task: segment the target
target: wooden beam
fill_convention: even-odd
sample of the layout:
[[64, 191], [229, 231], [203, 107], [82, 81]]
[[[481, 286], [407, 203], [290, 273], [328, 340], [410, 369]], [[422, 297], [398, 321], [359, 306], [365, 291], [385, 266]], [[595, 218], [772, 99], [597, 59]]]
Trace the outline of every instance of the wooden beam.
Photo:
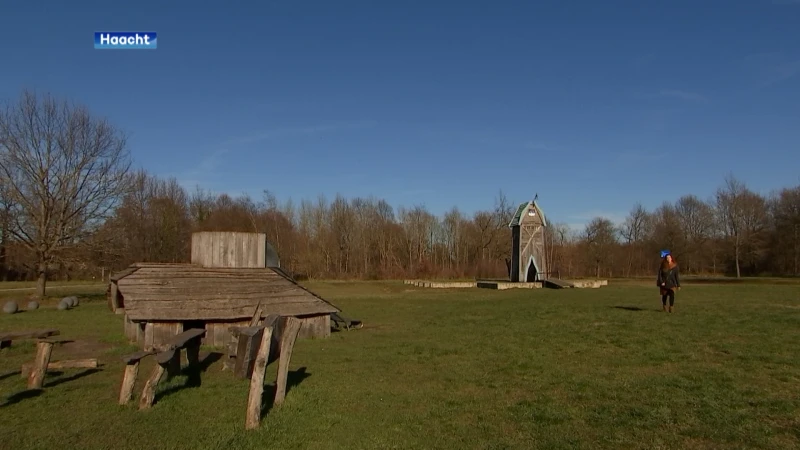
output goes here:
[[288, 317], [282, 334], [278, 371], [274, 404], [279, 405], [283, 403], [285, 397], [288, 378], [288, 371], [292, 353], [301, 325], [301, 321], [294, 317]]
[[29, 375], [27, 385], [28, 389], [41, 389], [48, 365], [49, 365], [52, 351], [54, 343], [46, 340], [41, 340], [37, 342], [37, 350], [36, 357], [33, 364], [33, 369]]
[[250, 380], [250, 385], [246, 415], [246, 423], [245, 428], [249, 430], [254, 429], [258, 427], [261, 419], [262, 401], [266, 368], [267, 363], [270, 352], [271, 341], [273, 330], [273, 323], [264, 327], [259, 344], [258, 351]]
[[[78, 359], [76, 360], [65, 360], [49, 362], [46, 369], [48, 371], [63, 369], [78, 368], [94, 368], [98, 367], [98, 363], [97, 359]], [[30, 374], [33, 367], [33, 363], [27, 363], [22, 365], [21, 372], [21, 377], [27, 378]]]

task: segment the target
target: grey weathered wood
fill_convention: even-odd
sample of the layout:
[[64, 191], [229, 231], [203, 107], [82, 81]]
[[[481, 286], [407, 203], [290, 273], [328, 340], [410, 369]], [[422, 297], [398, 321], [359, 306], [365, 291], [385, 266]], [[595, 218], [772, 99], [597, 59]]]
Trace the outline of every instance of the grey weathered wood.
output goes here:
[[122, 382], [121, 385], [118, 402], [121, 406], [127, 404], [132, 398], [139, 367], [139, 359], [130, 364], [126, 364]]
[[39, 330], [27, 330], [12, 332], [0, 333], [0, 343], [3, 343], [3, 347], [9, 346], [12, 341], [26, 339], [41, 339], [61, 334], [58, 329], [41, 329]]
[[[90, 359], [63, 360], [57, 361], [49, 362], [45, 371], [76, 368], [98, 368], [98, 360], [93, 358]], [[21, 376], [26, 379], [30, 374], [33, 367], [33, 363], [27, 363], [22, 365], [21, 370]]]
[[262, 317], [263, 313], [263, 306], [261, 305], [261, 301], [259, 301], [258, 305], [257, 305], [250, 322], [249, 325], [251, 327], [257, 326], [259, 323]]
[[282, 334], [278, 371], [274, 404], [278, 405], [282, 404], [285, 398], [288, 376], [288, 370], [293, 350], [301, 324], [300, 320], [294, 317], [288, 317], [285, 323], [285, 327]]
[[163, 377], [165, 370], [164, 366], [159, 364], [154, 367], [151, 377], [147, 380], [143, 389], [139, 404], [139, 410], [150, 408], [153, 405], [155, 397], [155, 393], [157, 386]]
[[125, 364], [129, 364], [138, 363], [142, 359], [148, 356], [153, 355], [156, 353], [153, 349], [149, 351], [142, 351], [138, 352], [128, 355], [122, 357], [122, 359]]
[[273, 329], [273, 324], [264, 326], [258, 348], [258, 352], [250, 380], [250, 385], [246, 415], [246, 429], [253, 429], [257, 428], [261, 420], [262, 400], [266, 368], [270, 351]]
[[248, 269], [204, 268], [192, 265], [173, 265], [164, 267], [142, 268], [117, 282], [125, 300], [125, 310], [130, 319], [140, 321], [222, 320], [251, 319], [260, 302], [263, 308], [261, 314], [304, 315], [337, 312], [338, 308], [270, 268]]
[[226, 267], [249, 268], [254, 267], [261, 268], [266, 267], [266, 235], [262, 233], [222, 232], [197, 232], [192, 234], [191, 257], [191, 262], [206, 267]]
[[33, 364], [33, 368], [30, 373], [28, 379], [28, 389], [41, 389], [48, 365], [49, 365], [54, 343], [46, 340], [41, 340], [37, 342], [37, 350], [36, 357]]
[[234, 368], [234, 376], [243, 379], [248, 379], [252, 373], [253, 364], [257, 354], [262, 335], [264, 332], [264, 327], [255, 326], [242, 329], [239, 335]]

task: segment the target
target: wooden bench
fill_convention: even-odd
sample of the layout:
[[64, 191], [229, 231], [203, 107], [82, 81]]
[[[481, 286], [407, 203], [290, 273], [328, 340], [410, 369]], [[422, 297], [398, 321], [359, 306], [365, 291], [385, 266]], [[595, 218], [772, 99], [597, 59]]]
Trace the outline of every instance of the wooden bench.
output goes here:
[[40, 330], [28, 330], [16, 332], [9, 332], [0, 334], [0, 349], [6, 348], [11, 346], [12, 341], [16, 340], [31, 339], [43, 339], [60, 334], [59, 329], [44, 329]]
[[181, 371], [181, 350], [185, 350], [188, 367], [198, 366], [199, 362], [199, 351], [201, 339], [206, 333], [206, 329], [190, 329], [175, 336], [163, 346], [157, 350], [137, 352], [122, 358], [126, 364], [118, 400], [120, 405], [125, 405], [131, 400], [140, 361], [149, 355], [155, 355], [157, 364], [152, 373], [145, 383], [139, 403], [139, 409], [146, 409], [151, 407], [155, 398], [155, 391], [158, 384], [166, 372], [169, 378], [176, 375]]
[[21, 368], [21, 376], [28, 379], [27, 384], [28, 389], [41, 389], [46, 375], [46, 371], [71, 368], [94, 368], [98, 367], [97, 359], [64, 360], [58, 361], [51, 361], [53, 346], [69, 341], [50, 339], [61, 334], [58, 329], [42, 329], [11, 332], [0, 334], [0, 348], [10, 347], [11, 343], [16, 340], [36, 339], [36, 356], [32, 363], [23, 364]]

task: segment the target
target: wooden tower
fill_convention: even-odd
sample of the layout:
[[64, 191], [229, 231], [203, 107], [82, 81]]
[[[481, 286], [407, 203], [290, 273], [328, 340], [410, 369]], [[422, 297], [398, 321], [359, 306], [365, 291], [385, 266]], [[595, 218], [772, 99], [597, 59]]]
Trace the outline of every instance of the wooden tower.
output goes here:
[[510, 267], [510, 278], [512, 282], [541, 282], [548, 278], [549, 270], [546, 257], [545, 236], [545, 230], [547, 223], [545, 215], [534, 199], [533, 201], [520, 204], [509, 226], [512, 232], [512, 255]]

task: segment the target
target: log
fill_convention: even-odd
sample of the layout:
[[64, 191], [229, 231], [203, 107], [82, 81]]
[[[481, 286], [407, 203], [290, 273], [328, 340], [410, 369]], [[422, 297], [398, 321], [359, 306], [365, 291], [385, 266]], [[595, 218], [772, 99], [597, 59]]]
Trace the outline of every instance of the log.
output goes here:
[[134, 362], [126, 365], [120, 390], [119, 399], [118, 401], [120, 405], [125, 405], [132, 399], [133, 391], [138, 373], [139, 365], [139, 359]]
[[249, 430], [257, 428], [260, 425], [264, 384], [267, 361], [270, 353], [270, 348], [274, 322], [264, 327], [259, 344], [258, 351], [250, 380], [250, 386], [247, 407], [245, 428]]
[[279, 405], [283, 403], [285, 397], [288, 378], [288, 370], [294, 345], [297, 339], [301, 324], [300, 320], [294, 317], [287, 317], [286, 324], [282, 335], [278, 371], [274, 404]]
[[[65, 360], [49, 362], [47, 366], [47, 371], [63, 369], [78, 368], [94, 368], [98, 367], [98, 363], [97, 359], [78, 359], [76, 360]], [[30, 374], [33, 367], [33, 363], [27, 363], [22, 365], [21, 372], [22, 377], [27, 378]]]
[[235, 356], [234, 375], [236, 378], [247, 379], [251, 378], [255, 358], [260, 347], [261, 338], [265, 327], [255, 326], [242, 329], [238, 337], [238, 342], [236, 347]]
[[49, 365], [52, 351], [54, 343], [46, 340], [41, 340], [37, 342], [37, 353], [33, 364], [33, 368], [28, 378], [28, 389], [41, 389], [48, 365]]
[[148, 409], [153, 405], [155, 397], [155, 392], [158, 384], [161, 380], [165, 372], [165, 368], [159, 364], [155, 366], [155, 367], [150, 377], [145, 384], [140, 400], [139, 406], [139, 410]]

